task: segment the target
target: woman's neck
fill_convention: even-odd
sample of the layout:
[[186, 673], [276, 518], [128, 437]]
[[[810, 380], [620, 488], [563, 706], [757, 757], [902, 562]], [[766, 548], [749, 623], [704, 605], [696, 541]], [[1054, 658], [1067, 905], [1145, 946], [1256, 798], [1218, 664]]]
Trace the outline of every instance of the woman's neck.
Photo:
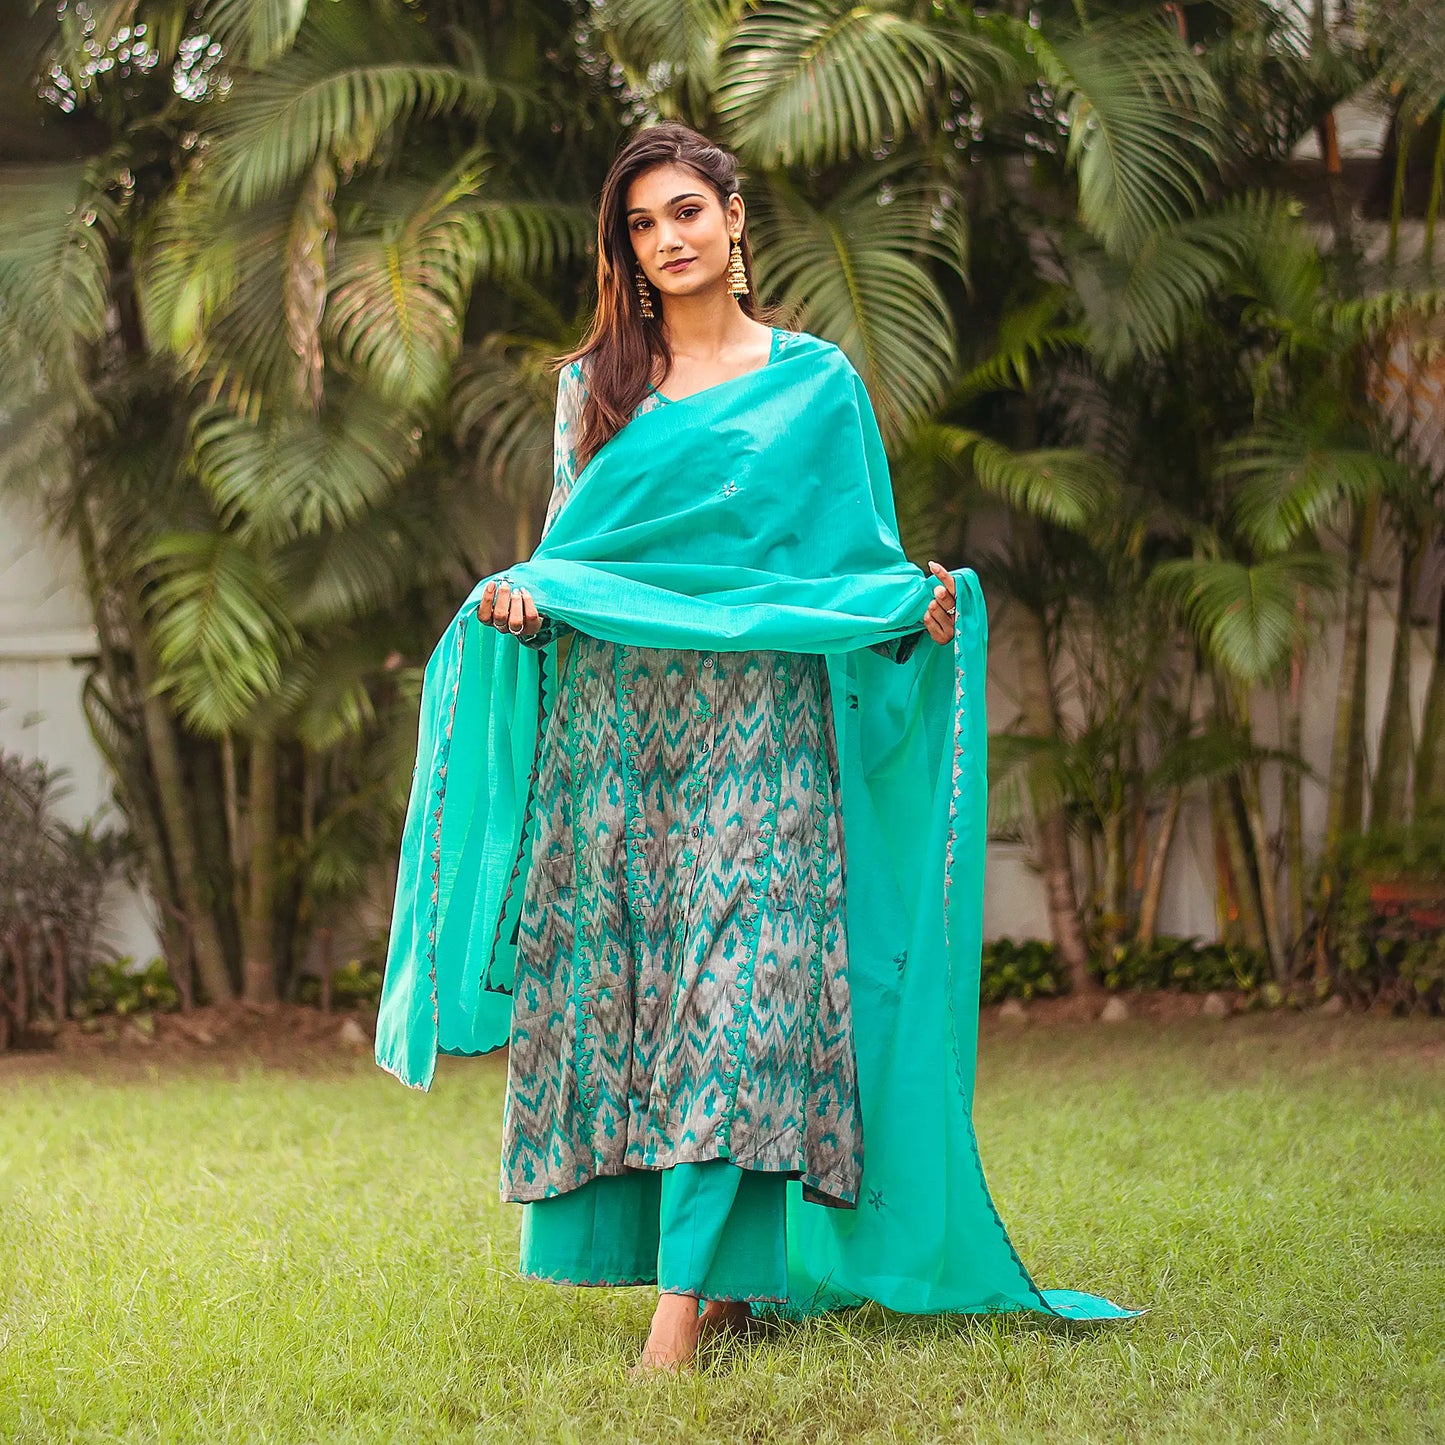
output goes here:
[[753, 344], [758, 324], [745, 314], [735, 298], [724, 291], [705, 295], [664, 298], [662, 312], [664, 333], [674, 357], [682, 357], [704, 366], [715, 363], [725, 363], [739, 350], [745, 350]]

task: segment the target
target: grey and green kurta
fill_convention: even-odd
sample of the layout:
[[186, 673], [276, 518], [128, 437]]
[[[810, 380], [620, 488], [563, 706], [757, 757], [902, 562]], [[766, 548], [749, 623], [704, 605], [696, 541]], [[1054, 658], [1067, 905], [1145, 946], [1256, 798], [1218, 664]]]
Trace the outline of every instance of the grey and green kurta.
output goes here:
[[[548, 623], [532, 646], [564, 633], [557, 696], [539, 743], [525, 827], [532, 838], [532, 863], [521, 905], [502, 1158], [502, 1197], [525, 1202], [562, 1194], [598, 1176], [726, 1157], [745, 1168], [798, 1176], [809, 1199], [841, 1207], [855, 1206], [864, 1153], [853, 1049], [843, 902], [846, 868], [832, 712], [824, 658], [814, 654], [649, 649], [603, 641]], [[543, 532], [564, 506], [577, 473], [575, 445], [586, 387], [580, 362], [559, 376], [552, 495]], [[878, 647], [901, 660], [923, 633]], [[775, 329], [770, 364], [797, 337]], [[637, 412], [669, 403], [653, 390]]]

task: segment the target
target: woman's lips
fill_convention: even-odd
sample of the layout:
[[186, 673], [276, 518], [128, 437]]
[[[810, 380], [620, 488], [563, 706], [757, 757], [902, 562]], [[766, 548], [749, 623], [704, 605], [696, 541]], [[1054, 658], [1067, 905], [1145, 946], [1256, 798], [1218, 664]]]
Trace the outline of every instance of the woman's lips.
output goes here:
[[678, 261], [664, 264], [663, 269], [671, 271], [679, 271], [683, 269], [692, 262], [695, 258], [688, 258]]

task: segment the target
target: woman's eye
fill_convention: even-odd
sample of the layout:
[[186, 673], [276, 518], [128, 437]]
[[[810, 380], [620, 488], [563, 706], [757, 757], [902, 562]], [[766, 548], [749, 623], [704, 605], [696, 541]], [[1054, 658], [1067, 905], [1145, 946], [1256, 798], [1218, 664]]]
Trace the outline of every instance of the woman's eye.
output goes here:
[[695, 206], [689, 207], [684, 207], [678, 214], [680, 219], [685, 219], [700, 213], [700, 208]]

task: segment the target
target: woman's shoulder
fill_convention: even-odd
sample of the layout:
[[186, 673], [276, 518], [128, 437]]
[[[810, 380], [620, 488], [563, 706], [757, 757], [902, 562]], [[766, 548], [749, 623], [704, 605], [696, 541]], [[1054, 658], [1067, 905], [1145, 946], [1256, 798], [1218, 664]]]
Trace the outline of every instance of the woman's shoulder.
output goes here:
[[586, 389], [586, 377], [583, 358], [578, 358], [565, 363], [558, 368], [558, 390], [565, 391], [574, 388]]
[[778, 354], [786, 352], [815, 354], [821, 359], [850, 370], [853, 366], [844, 350], [834, 343], [809, 331], [775, 327], [778, 332]]

